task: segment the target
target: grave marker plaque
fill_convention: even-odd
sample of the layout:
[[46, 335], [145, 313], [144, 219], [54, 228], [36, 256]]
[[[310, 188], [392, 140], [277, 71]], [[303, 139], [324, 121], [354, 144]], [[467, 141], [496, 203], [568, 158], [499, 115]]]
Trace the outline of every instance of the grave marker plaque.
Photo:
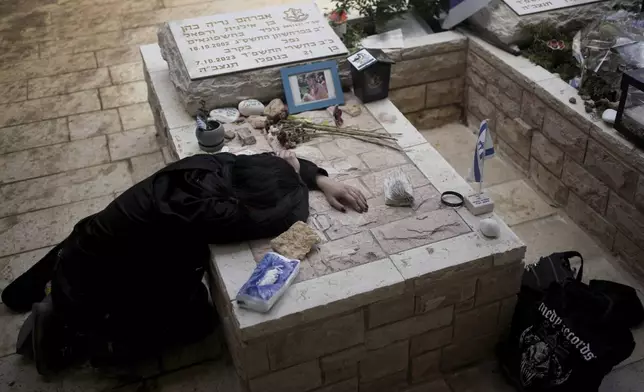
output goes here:
[[606, 0], [503, 0], [503, 2], [519, 15], [526, 15], [576, 6], [599, 2]]
[[331, 28], [314, 3], [286, 5], [234, 13], [222, 14], [170, 22], [169, 26], [189, 75], [192, 80], [242, 71], [348, 54], [347, 49]]

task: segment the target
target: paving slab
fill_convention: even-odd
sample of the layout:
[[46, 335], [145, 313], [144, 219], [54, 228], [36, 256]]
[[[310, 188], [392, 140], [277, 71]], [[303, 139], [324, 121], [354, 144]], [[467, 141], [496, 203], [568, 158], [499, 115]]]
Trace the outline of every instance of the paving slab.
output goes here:
[[[474, 148], [476, 144], [476, 136], [465, 125], [452, 123], [435, 129], [420, 131], [426, 140], [432, 144], [439, 152], [462, 177], [467, 178], [468, 174], [472, 167], [473, 162]], [[507, 163], [499, 157], [494, 157], [485, 161], [484, 173], [485, 177], [484, 187], [489, 187], [498, 184], [521, 178], [521, 174], [512, 166]]]
[[132, 175], [134, 183], [138, 183], [159, 170], [166, 166], [162, 153], [160, 151], [149, 154], [133, 157], [130, 160], [132, 167]]
[[83, 139], [105, 134], [120, 132], [122, 130], [118, 112], [114, 109], [111, 109], [70, 116], [68, 118], [68, 122], [71, 140]]
[[21, 356], [14, 354], [0, 358], [0, 385], [4, 391], [13, 392], [59, 392], [62, 387], [62, 381], [56, 378], [50, 379], [41, 377], [37, 372], [35, 365], [32, 361], [28, 360]]
[[600, 386], [599, 392], [638, 392], [642, 390], [642, 385], [644, 378], [644, 361], [640, 361], [617, 370], [607, 375]]
[[446, 380], [453, 392], [513, 392], [516, 390], [504, 380], [501, 371], [495, 361], [488, 361], [479, 365], [464, 369], [456, 372], [446, 378]]
[[81, 219], [104, 208], [113, 198], [112, 194], [92, 199], [23, 214], [10, 216], [0, 219], [0, 256], [6, 256], [57, 244], [65, 238], [71, 231], [74, 225]]
[[27, 316], [27, 314], [12, 313], [6, 306], [0, 306], [0, 357], [12, 354], [14, 354], [16, 350], [16, 340], [20, 329]]
[[107, 142], [105, 136], [98, 136], [93, 138], [80, 140], [72, 142], [42, 147], [0, 155], [0, 184], [14, 182], [59, 173], [70, 170], [107, 163], [109, 162], [109, 156], [107, 148]]
[[571, 250], [579, 251], [587, 259], [604, 256], [604, 252], [587, 234], [568, 218], [558, 214], [551, 216], [522, 223], [513, 227], [514, 232], [523, 240], [527, 247], [525, 259], [527, 263], [535, 262], [540, 258], [555, 252], [559, 252]]
[[156, 137], [156, 130], [154, 126], [145, 127], [108, 135], [108, 141], [110, 156], [113, 161], [150, 153], [161, 150]]
[[4, 200], [0, 207], [0, 217], [18, 214], [98, 197], [125, 190], [133, 185], [133, 176], [141, 176], [154, 162], [142, 162], [139, 157], [135, 164], [133, 160], [133, 173], [131, 175], [127, 162], [117, 162], [68, 171], [57, 174], [8, 184], [0, 187], [0, 196]]
[[64, 118], [8, 127], [0, 129], [0, 154], [5, 154], [11, 152], [66, 142], [69, 141], [70, 133], [68, 127], [67, 120]]
[[532, 189], [528, 186], [524, 180], [516, 180], [488, 187], [487, 192], [495, 203], [495, 210], [510, 227], [528, 221], [545, 217], [555, 213], [556, 209], [552, 207], [545, 201]]

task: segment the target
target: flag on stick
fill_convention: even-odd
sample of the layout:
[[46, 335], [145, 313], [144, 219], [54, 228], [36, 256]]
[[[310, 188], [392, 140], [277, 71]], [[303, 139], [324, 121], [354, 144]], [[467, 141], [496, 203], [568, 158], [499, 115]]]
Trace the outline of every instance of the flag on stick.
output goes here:
[[483, 180], [484, 161], [489, 158], [493, 157], [495, 153], [490, 131], [488, 128], [487, 120], [482, 120], [479, 131], [474, 154], [473, 165], [467, 180], [479, 183], [479, 193], [481, 192]]

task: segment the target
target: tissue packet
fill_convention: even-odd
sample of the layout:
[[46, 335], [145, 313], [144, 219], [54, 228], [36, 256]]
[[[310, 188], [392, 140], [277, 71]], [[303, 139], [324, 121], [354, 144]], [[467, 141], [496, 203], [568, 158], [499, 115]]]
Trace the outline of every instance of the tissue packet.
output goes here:
[[412, 206], [414, 201], [413, 189], [410, 181], [406, 174], [400, 170], [396, 170], [384, 180], [384, 188], [385, 204], [389, 206]]
[[241, 288], [236, 297], [237, 302], [240, 307], [253, 310], [264, 313], [269, 311], [276, 302], [290, 285], [299, 272], [300, 264], [300, 260], [292, 260], [274, 252], [268, 252], [264, 256], [251, 275], [251, 276]]

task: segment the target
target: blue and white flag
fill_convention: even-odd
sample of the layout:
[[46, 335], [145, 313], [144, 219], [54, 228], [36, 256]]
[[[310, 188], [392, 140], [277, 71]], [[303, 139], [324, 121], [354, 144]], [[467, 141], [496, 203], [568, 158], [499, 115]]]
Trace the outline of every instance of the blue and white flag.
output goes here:
[[442, 24], [442, 29], [449, 29], [453, 27], [471, 16], [489, 4], [492, 0], [449, 0], [449, 10], [447, 11], [447, 15]]
[[485, 160], [494, 156], [495, 152], [491, 135], [488, 125], [487, 120], [483, 120], [481, 123], [475, 150], [472, 169], [471, 169], [467, 180], [470, 181], [481, 183], [483, 182], [483, 176], [484, 162]]

